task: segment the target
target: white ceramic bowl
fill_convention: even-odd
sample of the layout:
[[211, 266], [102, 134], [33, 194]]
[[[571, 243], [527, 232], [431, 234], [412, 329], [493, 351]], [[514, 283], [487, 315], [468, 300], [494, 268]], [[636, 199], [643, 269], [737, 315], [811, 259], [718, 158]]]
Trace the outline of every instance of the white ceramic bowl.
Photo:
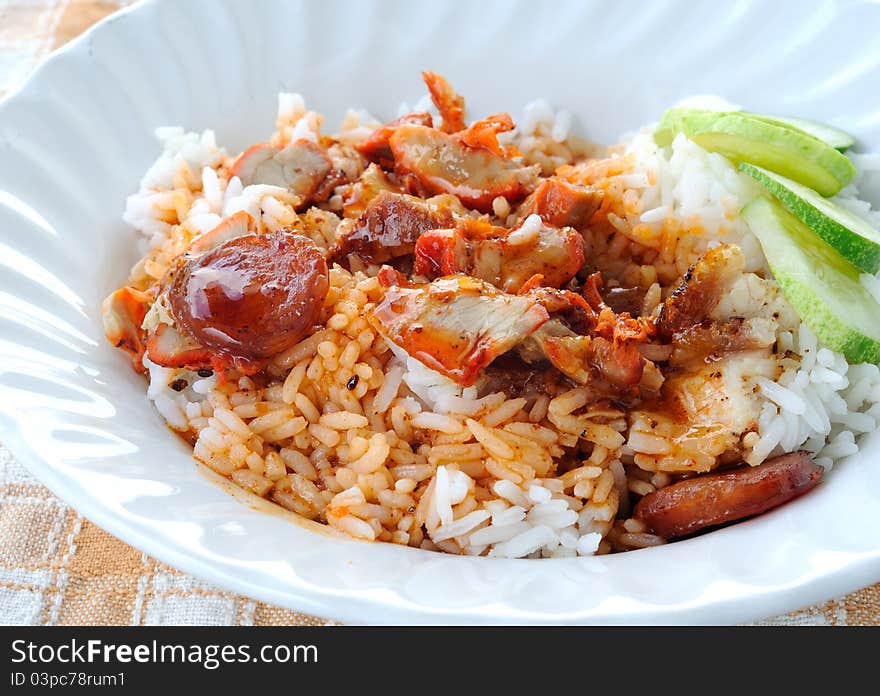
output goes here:
[[52, 489], [94, 522], [155, 557], [226, 588], [295, 609], [350, 622], [570, 622], [619, 623], [740, 622], [791, 610], [880, 580], [880, 438], [867, 437], [860, 455], [842, 463], [814, 493], [757, 519], [674, 545], [608, 557], [532, 561], [450, 557], [391, 545], [354, 542], [321, 532], [263, 504], [232, 496], [195, 467], [188, 448], [166, 428], [144, 397], [144, 384], [102, 337], [98, 303], [122, 280], [135, 257], [133, 232], [119, 221], [124, 202], [157, 152], [152, 129], [168, 124], [217, 129], [219, 141], [233, 151], [271, 132], [278, 90], [298, 90], [336, 126], [348, 104], [390, 118], [399, 102], [420, 97], [419, 69], [441, 70], [465, 96], [472, 115], [519, 108], [537, 95], [574, 110], [586, 135], [604, 142], [655, 118], [671, 103], [688, 94], [715, 92], [756, 110], [824, 119], [858, 135], [861, 149], [880, 150], [880, 117], [875, 98], [880, 82], [880, 5], [742, 1], [716, 10], [717, 3], [565, 2], [244, 2], [197, 0], [189, 2], [148, 2], [107, 20], [49, 60], [0, 110], [0, 439]]

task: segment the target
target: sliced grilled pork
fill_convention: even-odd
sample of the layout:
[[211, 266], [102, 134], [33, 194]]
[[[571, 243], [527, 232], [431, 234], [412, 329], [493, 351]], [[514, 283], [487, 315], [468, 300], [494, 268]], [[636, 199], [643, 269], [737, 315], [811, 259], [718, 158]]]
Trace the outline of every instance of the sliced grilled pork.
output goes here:
[[538, 216], [529, 216], [520, 227], [512, 230], [496, 227], [481, 221], [463, 221], [457, 228], [433, 230], [421, 236], [416, 245], [414, 273], [431, 277], [455, 273], [464, 273], [491, 283], [507, 292], [518, 292], [534, 276], [541, 276], [538, 284], [553, 287], [560, 287], [567, 283], [580, 269], [584, 262], [584, 245], [582, 236], [571, 228], [560, 229], [543, 223]]
[[372, 324], [385, 338], [428, 367], [449, 377], [465, 387], [475, 382], [481, 370], [499, 356], [520, 343], [549, 319], [547, 311], [531, 298], [503, 293], [493, 286], [478, 279], [462, 275], [445, 276], [427, 284], [409, 285], [393, 272], [380, 275], [380, 280], [385, 284], [384, 299], [374, 307], [371, 317]]

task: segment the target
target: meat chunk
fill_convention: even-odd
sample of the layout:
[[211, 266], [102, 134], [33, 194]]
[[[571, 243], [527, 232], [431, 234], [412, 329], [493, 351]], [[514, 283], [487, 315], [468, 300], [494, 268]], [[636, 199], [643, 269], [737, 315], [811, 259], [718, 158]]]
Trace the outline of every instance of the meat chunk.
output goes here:
[[381, 191], [368, 205], [349, 233], [337, 242], [330, 255], [334, 259], [339, 259], [351, 253], [356, 253], [364, 258], [377, 263], [413, 252], [416, 242], [423, 233], [438, 228], [447, 227], [454, 222], [450, 202], [444, 197], [439, 200], [428, 201], [408, 195]]
[[517, 292], [536, 275], [542, 276], [539, 283], [551, 287], [563, 286], [579, 271], [584, 262], [584, 242], [580, 234], [570, 228], [560, 229], [545, 224], [535, 215], [513, 230], [496, 227], [480, 221], [463, 221], [457, 228], [434, 230], [420, 237], [415, 248], [415, 273], [432, 277], [454, 273], [464, 273], [491, 283], [507, 292]]
[[588, 304], [598, 315], [596, 322], [595, 331], [606, 338], [616, 341], [630, 341], [645, 342], [656, 334], [655, 320], [651, 317], [635, 317], [626, 311], [618, 312], [613, 309], [607, 304], [603, 295], [603, 281], [599, 272], [590, 275], [586, 280], [581, 290], [583, 297]]
[[347, 219], [355, 219], [364, 213], [369, 203], [377, 196], [384, 191], [396, 193], [402, 193], [403, 189], [391, 180], [377, 164], [373, 163], [369, 165], [355, 182], [346, 188], [343, 194], [343, 217]]
[[545, 223], [535, 216], [529, 216], [521, 226], [510, 231], [503, 241], [498, 266], [498, 277], [503, 288], [520, 289], [533, 275], [542, 275], [542, 285], [552, 287], [562, 287], [574, 277], [584, 264], [585, 258], [583, 237], [570, 227], [560, 228]]
[[572, 291], [564, 290], [543, 286], [527, 288], [519, 294], [527, 294], [534, 299], [547, 310], [551, 318], [560, 320], [567, 328], [578, 334], [587, 335], [594, 331], [597, 325], [599, 315], [582, 296]]
[[434, 72], [426, 71], [421, 74], [429, 91], [432, 101], [442, 117], [441, 130], [446, 133], [454, 133], [465, 129], [465, 106], [464, 99], [454, 90], [449, 82], [442, 76]]
[[489, 212], [496, 197], [502, 196], [512, 204], [524, 198], [537, 185], [538, 167], [527, 167], [483, 148], [470, 148], [456, 138], [438, 130], [418, 125], [406, 125], [396, 129], [390, 140], [396, 170], [414, 192], [431, 194], [448, 193], [455, 195], [468, 207], [484, 212]]
[[385, 124], [372, 133], [367, 139], [357, 146], [358, 151], [369, 160], [389, 169], [394, 166], [394, 160], [389, 141], [394, 132], [401, 126], [411, 124], [432, 127], [433, 123], [431, 115], [425, 112], [407, 114]]
[[212, 353], [178, 328], [168, 324], [160, 323], [148, 338], [146, 350], [148, 358], [156, 364], [164, 367], [198, 369], [212, 364]]
[[601, 336], [580, 335], [570, 330], [559, 319], [552, 319], [526, 339], [519, 351], [521, 357], [531, 364], [544, 358], [563, 374], [579, 384], [592, 384], [597, 390], [610, 395], [623, 395], [631, 392], [639, 385], [647, 362], [638, 349], [636, 344], [611, 341]]
[[167, 292], [174, 318], [182, 331], [212, 353], [242, 364], [252, 363], [269, 358], [296, 343], [314, 325], [329, 287], [328, 269], [322, 254], [307, 237], [283, 231], [262, 235], [251, 234], [234, 238], [187, 262], [175, 275]]
[[625, 313], [617, 314], [600, 299], [601, 278], [597, 274], [589, 278], [583, 290], [587, 298], [570, 291], [542, 287], [530, 289], [525, 295], [533, 298], [549, 312], [551, 319], [527, 339], [517, 351], [530, 364], [545, 359], [570, 379], [580, 384], [589, 385], [598, 393], [615, 398], [635, 398], [645, 391], [658, 389], [663, 379], [662, 374], [643, 354], [639, 348], [653, 337], [653, 327], [650, 319], [634, 318]]
[[463, 386], [470, 386], [475, 382], [482, 368], [518, 344], [549, 319], [547, 312], [534, 301], [526, 297], [505, 294], [486, 282], [463, 275], [446, 276], [427, 284], [400, 287], [400, 276], [390, 271], [380, 275], [380, 282], [386, 285], [383, 299], [372, 309], [371, 322], [388, 341], [428, 367], [452, 379]]
[[260, 143], [249, 148], [242, 153], [233, 165], [229, 175], [239, 177], [244, 185], [262, 184], [286, 187], [302, 198], [303, 204], [326, 199], [332, 190], [332, 186], [321, 186], [333, 169], [333, 163], [325, 150], [316, 144], [304, 139], [293, 142], [282, 148], [266, 143]]
[[467, 128], [454, 134], [455, 138], [465, 146], [475, 149], [483, 149], [503, 157], [515, 156], [519, 152], [512, 146], [503, 149], [498, 140], [498, 134], [511, 131], [515, 127], [511, 118], [508, 113], [499, 113], [477, 121]]
[[510, 398], [546, 395], [552, 397], [572, 389], [573, 384], [559, 371], [547, 369], [545, 365], [532, 365], [522, 360], [514, 350], [502, 355], [485, 368], [478, 384], [480, 391], [484, 393], [504, 392]]
[[244, 186], [254, 183], [263, 183], [263, 178], [271, 178], [274, 182], [283, 179], [283, 172], [279, 174], [277, 164], [274, 160], [275, 156], [280, 152], [281, 148], [268, 143], [257, 143], [244, 150], [234, 162], [229, 172], [230, 178], [238, 177]]
[[114, 292], [103, 301], [101, 309], [105, 334], [112, 345], [129, 353], [132, 357], [133, 365], [137, 371], [143, 371], [142, 359], [145, 348], [145, 333], [141, 328], [147, 311], [153, 300], [149, 293], [127, 285]]
[[664, 302], [657, 324], [658, 332], [661, 336], [670, 338], [676, 334], [700, 323], [707, 318], [724, 294], [741, 274], [744, 267], [744, 258], [741, 250], [736, 245], [721, 245], [708, 251], [689, 269], [680, 285]]
[[514, 152], [516, 148], [502, 148], [498, 141], [498, 133], [513, 131], [514, 125], [509, 113], [498, 113], [476, 121], [470, 127], [466, 126], [464, 100], [443, 76], [432, 72], [422, 72], [423, 78], [428, 88], [433, 103], [440, 113], [442, 120], [439, 130], [452, 136], [468, 148], [484, 149], [500, 156], [506, 156]]
[[604, 295], [603, 299], [606, 305], [610, 307], [616, 314], [621, 314], [626, 313], [633, 317], [637, 317], [641, 314], [645, 297], [645, 292], [642, 288], [636, 287], [618, 287], [614, 288], [610, 288]]
[[644, 470], [682, 473], [710, 471], [721, 463], [749, 459], [742, 441], [743, 436], [757, 427], [762, 401], [755, 392], [753, 380], [757, 377], [774, 378], [777, 363], [768, 348], [724, 354], [715, 362], [699, 364], [686, 370], [668, 371], [657, 401], [644, 403], [629, 412], [630, 430], [628, 445], [634, 455], [634, 462]]
[[745, 467], [732, 471], [695, 477], [670, 485], [644, 497], [635, 507], [634, 516], [644, 521], [654, 533], [668, 539], [687, 535], [705, 528], [760, 514], [785, 503], [813, 489], [822, 477], [823, 469], [812, 461], [810, 453], [799, 451], [780, 456], [754, 467]]
[[581, 230], [587, 227], [593, 215], [601, 204], [604, 194], [602, 190], [579, 186], [554, 178], [544, 179], [524, 203], [523, 216], [526, 217], [532, 214], [538, 215], [546, 224], [561, 228], [570, 227]]
[[254, 221], [251, 215], [245, 211], [238, 211], [223, 220], [214, 228], [198, 236], [192, 241], [187, 249], [187, 255], [192, 256], [204, 253], [231, 239], [247, 234]]
[[615, 342], [599, 336], [593, 339], [589, 359], [595, 370], [616, 389], [623, 391], [636, 387], [640, 382], [645, 369], [646, 361], [635, 343], [621, 342]]
[[591, 372], [588, 360], [591, 340], [589, 336], [576, 334], [563, 324], [559, 319], [552, 318], [530, 335], [517, 347], [516, 353], [526, 364], [537, 365], [548, 360], [557, 370], [576, 383], [585, 384], [590, 381]]

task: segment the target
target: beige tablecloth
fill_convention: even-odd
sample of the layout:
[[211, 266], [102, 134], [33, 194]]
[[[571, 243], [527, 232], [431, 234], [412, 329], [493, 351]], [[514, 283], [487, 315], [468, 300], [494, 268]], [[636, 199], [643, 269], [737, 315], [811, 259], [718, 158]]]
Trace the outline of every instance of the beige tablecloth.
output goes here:
[[[225, 592], [154, 560], [93, 525], [39, 483], [0, 444], [0, 624], [210, 624], [214, 625], [291, 624], [323, 624], [325, 620], [300, 614]], [[76, 35], [126, 2], [83, 0], [0, 0], [0, 96], [24, 79], [46, 54]], [[880, 584], [833, 601], [761, 623], [788, 625], [880, 625]]]

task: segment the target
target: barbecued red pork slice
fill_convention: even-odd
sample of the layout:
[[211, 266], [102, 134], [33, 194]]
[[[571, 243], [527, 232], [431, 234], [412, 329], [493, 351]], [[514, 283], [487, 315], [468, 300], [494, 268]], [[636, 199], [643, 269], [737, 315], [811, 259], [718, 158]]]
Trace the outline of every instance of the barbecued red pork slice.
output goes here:
[[146, 348], [147, 357], [154, 363], [163, 367], [196, 369], [202, 367], [211, 365], [212, 354], [184, 332], [172, 325], [160, 323], [148, 338]]
[[583, 237], [571, 228], [559, 228], [546, 224], [537, 217], [530, 216], [518, 227], [514, 229], [501, 241], [498, 265], [498, 278], [503, 289], [520, 289], [534, 275], [542, 275], [542, 285], [550, 287], [563, 287], [582, 268], [585, 258]]
[[581, 335], [588, 335], [595, 331], [599, 319], [599, 315], [581, 295], [572, 291], [540, 286], [530, 288], [518, 294], [525, 294], [534, 299], [547, 310], [552, 319], [558, 319], [568, 328]]
[[540, 284], [551, 287], [562, 287], [579, 271], [584, 262], [584, 244], [582, 236], [572, 228], [560, 229], [545, 224], [536, 216], [531, 216], [519, 227], [512, 230], [494, 227], [482, 221], [464, 220], [456, 228], [433, 230], [422, 235], [416, 243], [414, 273], [431, 277], [455, 273], [463, 273], [491, 283], [507, 292], [517, 292], [534, 276], [541, 276]]
[[454, 223], [452, 209], [457, 201], [447, 196], [426, 200], [403, 194], [383, 191], [373, 198], [350, 231], [338, 241], [330, 253], [330, 259], [340, 259], [354, 252], [362, 257], [376, 263], [380, 263], [389, 259], [412, 253], [416, 242], [423, 233], [437, 228], [446, 227]]
[[527, 217], [532, 214], [538, 215], [546, 224], [561, 228], [570, 227], [581, 230], [587, 227], [593, 215], [601, 204], [604, 194], [602, 190], [575, 185], [556, 178], [548, 178], [543, 181], [524, 203], [522, 216]]
[[514, 130], [514, 124], [508, 113], [498, 113], [477, 121], [465, 129], [454, 134], [454, 138], [469, 148], [478, 149], [484, 149], [502, 157], [516, 156], [520, 153], [511, 145], [503, 149], [498, 140], [498, 134]]
[[266, 143], [257, 144], [244, 151], [235, 162], [230, 172], [230, 176], [238, 176], [244, 186], [261, 184], [285, 187], [301, 197], [303, 204], [328, 197], [330, 187], [321, 186], [333, 169], [333, 162], [323, 148], [305, 139], [290, 143], [283, 148]]
[[153, 300], [149, 293], [130, 286], [126, 286], [117, 290], [104, 300], [101, 307], [102, 317], [106, 336], [112, 345], [131, 354], [134, 367], [137, 371], [143, 371], [142, 358], [145, 347], [145, 333], [141, 328], [147, 311]]
[[196, 237], [191, 243], [186, 251], [189, 256], [205, 253], [227, 241], [247, 234], [254, 221], [251, 215], [245, 211], [238, 211], [223, 220], [214, 228]]
[[535, 187], [538, 177], [538, 167], [528, 167], [483, 148], [470, 148], [459, 139], [432, 128], [418, 125], [406, 125], [396, 129], [389, 140], [397, 173], [406, 180], [413, 192], [430, 194], [449, 193], [458, 197], [465, 206], [484, 212], [491, 212], [493, 199], [500, 196], [514, 204], [522, 199]]
[[371, 163], [364, 171], [356, 181], [346, 188], [343, 194], [343, 217], [347, 219], [355, 219], [362, 215], [370, 202], [383, 191], [402, 194], [403, 190], [401, 186], [393, 182], [377, 164]]
[[[548, 320], [548, 313], [531, 298], [503, 293], [488, 283], [462, 274], [437, 279], [428, 284], [401, 286], [394, 284], [385, 287], [384, 298], [373, 308], [370, 319], [373, 325], [387, 340], [430, 368], [449, 377], [463, 386], [470, 386], [475, 382], [481, 370], [499, 356], [515, 346]], [[389, 272], [379, 276], [383, 284], [401, 282], [399, 275]]]
[[428, 89], [433, 103], [440, 113], [442, 120], [441, 130], [446, 133], [454, 133], [465, 129], [465, 105], [463, 97], [456, 92], [446, 78], [434, 72], [424, 71], [422, 77]]
[[608, 387], [605, 391], [621, 394], [628, 393], [635, 389], [641, 381], [647, 363], [635, 343], [615, 342], [600, 336], [581, 335], [574, 332], [558, 319], [552, 318], [526, 339], [519, 350], [520, 356], [528, 362], [536, 362], [545, 358], [557, 369], [575, 382], [586, 385], [601, 380], [604, 384], [595, 386]]
[[618, 314], [604, 303], [599, 293], [602, 283], [598, 273], [588, 278], [583, 288], [584, 295], [565, 290], [543, 287], [532, 288], [522, 294], [535, 300], [550, 313], [551, 319], [525, 340], [517, 351], [522, 359], [533, 364], [546, 359], [558, 370], [571, 380], [590, 387], [598, 394], [620, 399], [643, 398], [659, 389], [663, 381], [663, 375], [642, 351], [654, 335], [653, 322], [648, 318], [635, 318], [626, 312]]
[[244, 150], [234, 162], [230, 171], [230, 178], [238, 176], [244, 186], [254, 183], [269, 183], [268, 178], [275, 185], [285, 185], [283, 173], [278, 171], [278, 164], [273, 160], [280, 151], [280, 147], [265, 142], [255, 144]]
[[369, 160], [389, 169], [394, 166], [394, 158], [389, 141], [394, 132], [400, 127], [406, 125], [420, 125], [432, 128], [433, 122], [431, 115], [425, 112], [407, 114], [385, 124], [376, 130], [365, 140], [357, 146], [357, 150]]

